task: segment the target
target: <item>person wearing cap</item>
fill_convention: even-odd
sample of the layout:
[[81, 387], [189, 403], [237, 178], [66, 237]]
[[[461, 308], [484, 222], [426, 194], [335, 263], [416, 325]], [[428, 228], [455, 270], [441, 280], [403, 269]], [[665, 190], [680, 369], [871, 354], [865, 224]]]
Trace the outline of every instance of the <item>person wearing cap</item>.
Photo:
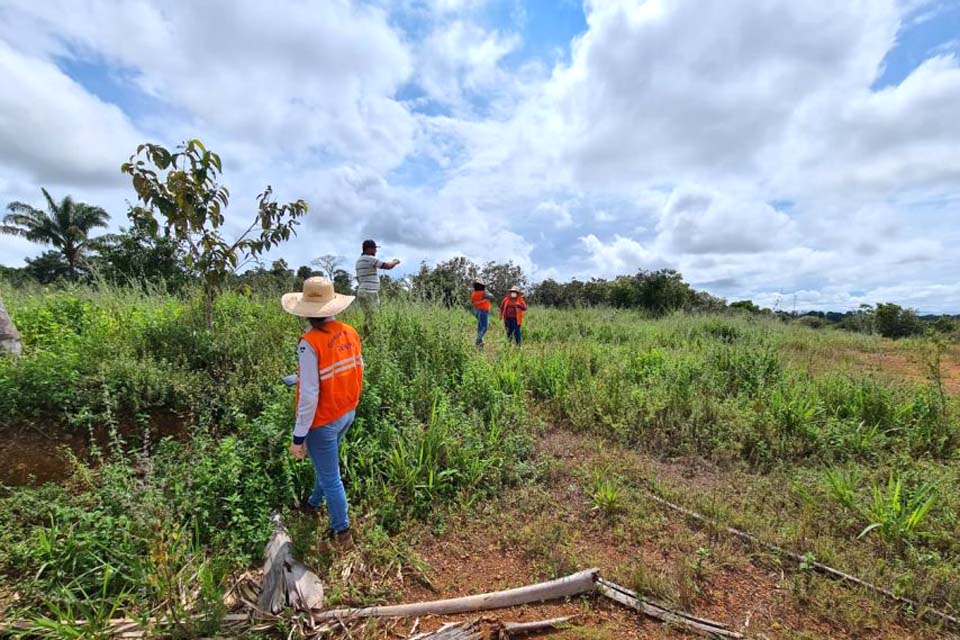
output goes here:
[[391, 270], [401, 262], [397, 258], [387, 262], [380, 261], [376, 256], [378, 247], [375, 241], [370, 238], [362, 242], [362, 253], [356, 264], [356, 275], [358, 283], [357, 292], [357, 297], [364, 315], [364, 335], [368, 333], [379, 305], [379, 296], [380, 282], [377, 269]]
[[500, 304], [500, 317], [504, 322], [508, 339], [508, 341], [514, 340], [517, 346], [520, 346], [522, 338], [521, 331], [524, 312], [528, 309], [521, 291], [518, 287], [514, 286], [508, 290], [508, 294]]
[[471, 294], [471, 300], [477, 321], [477, 330], [476, 345], [478, 349], [482, 349], [484, 345], [483, 340], [488, 327], [489, 314], [493, 295], [486, 290], [485, 283], [479, 279], [475, 279], [473, 283], [473, 290]]
[[354, 420], [363, 382], [363, 363], [360, 337], [354, 328], [337, 320], [336, 315], [346, 309], [354, 301], [354, 297], [336, 293], [332, 282], [325, 278], [311, 276], [304, 283], [302, 292], [286, 293], [281, 300], [282, 308], [290, 314], [307, 319], [309, 325], [297, 344], [298, 362], [296, 417], [290, 454], [299, 461], [309, 455], [315, 471], [315, 482], [312, 492], [300, 505], [306, 510], [315, 513], [326, 500], [331, 534], [336, 544], [349, 546], [352, 542], [349, 526], [348, 507], [339, 467], [339, 444]]

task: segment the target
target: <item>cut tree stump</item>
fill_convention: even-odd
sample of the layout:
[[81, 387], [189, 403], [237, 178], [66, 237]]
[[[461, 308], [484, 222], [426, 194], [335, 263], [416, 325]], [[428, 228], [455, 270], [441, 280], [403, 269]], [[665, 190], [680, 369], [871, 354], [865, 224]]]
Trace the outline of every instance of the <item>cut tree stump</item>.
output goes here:
[[3, 301], [2, 296], [0, 296], [0, 352], [6, 352], [14, 356], [20, 355], [22, 350], [20, 336], [14, 324], [6, 311]]
[[292, 541], [279, 515], [273, 515], [274, 530], [265, 550], [265, 560], [263, 568], [263, 587], [257, 601], [257, 608], [268, 613], [278, 613], [288, 606], [300, 611], [309, 612], [323, 608], [323, 587], [320, 578], [292, 556]]

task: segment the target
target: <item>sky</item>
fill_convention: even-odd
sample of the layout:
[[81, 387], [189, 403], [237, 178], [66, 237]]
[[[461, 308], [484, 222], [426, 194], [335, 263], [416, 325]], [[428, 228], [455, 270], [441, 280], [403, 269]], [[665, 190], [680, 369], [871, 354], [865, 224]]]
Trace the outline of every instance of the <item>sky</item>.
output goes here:
[[[513, 260], [534, 280], [609, 277], [642, 269], [677, 268], [693, 286], [729, 300], [746, 299], [784, 310], [849, 310], [862, 303], [895, 302], [930, 314], [960, 310], [960, 0], [850, 0], [835, 3], [782, 0], [280, 0], [268, 3], [251, 0], [0, 0], [0, 202], [43, 203], [40, 188], [106, 208], [119, 228], [136, 194], [118, 167], [147, 140], [170, 147], [196, 137], [221, 155], [231, 198], [227, 234], [239, 233], [255, 215], [255, 197], [269, 183], [281, 201], [305, 198], [311, 207], [295, 238], [267, 256], [298, 267], [323, 254], [339, 255], [351, 266], [368, 236], [383, 246], [380, 257], [401, 259], [400, 274], [462, 254], [477, 262]], [[45, 248], [0, 235], [0, 264], [18, 266]]]

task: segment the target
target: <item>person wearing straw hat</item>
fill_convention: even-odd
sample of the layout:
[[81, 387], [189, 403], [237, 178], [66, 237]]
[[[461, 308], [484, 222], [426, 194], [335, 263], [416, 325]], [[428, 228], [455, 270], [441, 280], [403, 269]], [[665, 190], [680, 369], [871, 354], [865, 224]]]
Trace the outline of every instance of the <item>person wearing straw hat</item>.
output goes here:
[[298, 359], [296, 418], [290, 454], [299, 461], [309, 455], [315, 470], [315, 483], [312, 492], [300, 506], [313, 513], [326, 501], [331, 533], [336, 544], [349, 546], [352, 542], [349, 526], [348, 507], [339, 467], [339, 445], [344, 435], [353, 423], [362, 388], [363, 364], [360, 337], [354, 328], [337, 320], [336, 315], [350, 306], [355, 297], [336, 293], [332, 282], [325, 278], [311, 276], [304, 283], [302, 292], [286, 293], [281, 300], [282, 308], [290, 314], [307, 319], [309, 326], [297, 345]]
[[518, 287], [514, 286], [508, 290], [508, 294], [500, 304], [500, 317], [504, 322], [509, 343], [512, 339], [518, 347], [521, 345], [522, 337], [521, 333], [524, 313], [528, 308], [523, 297], [522, 292]]
[[491, 293], [486, 290], [485, 282], [476, 278], [473, 282], [473, 290], [471, 294], [471, 300], [477, 321], [477, 326], [476, 347], [481, 350], [484, 346], [484, 337], [488, 327], [489, 314], [493, 297]]

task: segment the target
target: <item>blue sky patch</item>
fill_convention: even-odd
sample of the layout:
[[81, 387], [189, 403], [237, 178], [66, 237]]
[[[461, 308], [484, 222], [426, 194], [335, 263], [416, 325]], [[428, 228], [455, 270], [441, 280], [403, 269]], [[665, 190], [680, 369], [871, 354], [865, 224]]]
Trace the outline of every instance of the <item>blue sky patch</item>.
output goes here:
[[586, 19], [581, 4], [572, 0], [530, 0], [525, 3], [521, 16], [520, 34], [522, 38], [522, 46], [504, 58], [504, 64], [511, 68], [520, 66], [532, 59], [537, 59], [551, 65], [556, 62], [569, 62], [572, 40], [587, 29]]
[[78, 57], [69, 57], [64, 56], [55, 59], [58, 67], [67, 75], [90, 93], [105, 102], [115, 105], [125, 112], [132, 120], [139, 121], [148, 116], [158, 114], [169, 114], [173, 107], [141, 91], [136, 85], [135, 78], [138, 71], [110, 65], [102, 61], [95, 61]]
[[898, 85], [915, 69], [926, 60], [937, 54], [960, 54], [960, 2], [950, 1], [926, 7], [905, 19], [897, 38], [897, 43], [888, 53], [884, 59], [882, 72], [873, 85], [871, 89], [880, 90], [886, 87]]

